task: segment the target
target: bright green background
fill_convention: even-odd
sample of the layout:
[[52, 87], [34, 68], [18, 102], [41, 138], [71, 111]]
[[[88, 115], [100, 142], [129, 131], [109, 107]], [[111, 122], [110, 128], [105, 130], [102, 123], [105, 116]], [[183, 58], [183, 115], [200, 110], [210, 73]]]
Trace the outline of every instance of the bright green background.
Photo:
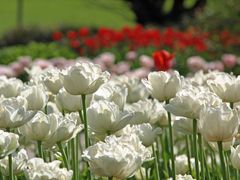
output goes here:
[[[104, 26], [116, 28], [119, 28], [125, 25], [134, 25], [134, 16], [127, 4], [120, 0], [24, 0], [24, 26], [35, 26], [55, 28], [65, 25], [80, 27], [78, 26], [88, 26], [95, 27]], [[16, 26], [16, 0], [0, 0], [0, 34]]]

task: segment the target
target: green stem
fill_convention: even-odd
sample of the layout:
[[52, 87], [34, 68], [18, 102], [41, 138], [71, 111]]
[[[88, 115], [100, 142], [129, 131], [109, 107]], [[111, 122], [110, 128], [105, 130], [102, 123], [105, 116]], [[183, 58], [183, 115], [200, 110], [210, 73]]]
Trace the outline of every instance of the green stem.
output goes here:
[[85, 148], [88, 148], [89, 146], [88, 131], [88, 124], [87, 120], [86, 105], [86, 95], [82, 95], [82, 99], [83, 111], [84, 125], [85, 140]]
[[71, 164], [73, 172], [73, 180], [77, 180], [76, 173], [76, 159], [75, 154], [76, 156], [75, 151], [75, 141], [73, 138], [71, 141], [71, 151], [72, 159]]
[[186, 146], [188, 161], [188, 166], [189, 172], [192, 176], [191, 162], [191, 157], [189, 145], [189, 138], [187, 134], [186, 137]]
[[57, 142], [57, 145], [62, 155], [63, 160], [64, 164], [64, 165], [67, 169], [68, 171], [69, 169], [68, 160], [65, 152], [61, 143], [62, 142]]
[[230, 102], [230, 106], [232, 110], [234, 107], [234, 103], [232, 102]]
[[222, 141], [218, 141], [217, 143], [218, 145], [219, 153], [221, 164], [222, 173], [223, 177], [224, 180], [227, 180], [227, 178], [225, 164], [224, 158], [223, 149]]
[[114, 178], [112, 177], [108, 177], [108, 180], [112, 180]]
[[9, 170], [9, 180], [14, 180], [13, 170], [12, 159], [12, 154], [9, 154], [8, 156]]
[[[173, 139], [172, 130], [171, 119], [171, 115], [169, 111], [168, 113], [168, 119], [169, 135], [170, 147], [171, 151], [171, 155], [172, 175], [173, 180], [177, 179], [176, 178], [175, 169], [175, 161], [174, 154]], [[166, 101], [166, 104], [170, 103], [168, 102], [170, 101]]]
[[75, 159], [76, 166], [75, 164], [76, 170], [76, 175], [78, 178], [79, 172], [78, 164], [79, 154], [79, 145], [80, 141], [79, 136], [81, 134], [77, 134], [75, 140], [76, 141], [75, 145], [76, 151], [75, 149], [76, 157], [76, 161]]
[[210, 177], [208, 165], [207, 163], [205, 150], [203, 150], [204, 166], [205, 166], [206, 174], [207, 177], [205, 178], [208, 180], [212, 179]]
[[230, 178], [230, 161], [228, 157], [229, 157], [228, 154], [228, 152], [225, 152], [224, 154], [225, 158], [226, 170], [227, 176], [229, 180]]
[[238, 169], [235, 169], [235, 179], [238, 180], [240, 180], [238, 178], [239, 174], [238, 173]]
[[198, 138], [199, 148], [200, 158], [201, 172], [201, 179], [204, 180], [205, 179], [204, 164], [203, 157], [203, 153], [204, 149], [203, 151], [202, 137], [200, 133], [198, 133]]
[[198, 180], [200, 179], [199, 172], [199, 166], [198, 155], [197, 140], [197, 120], [195, 119], [193, 119], [193, 143], [194, 149], [195, 161], [196, 175], [196, 179]]
[[152, 146], [152, 149], [154, 157], [155, 168], [156, 172], [155, 170], [156, 174], [157, 180], [160, 180], [160, 174], [159, 169], [157, 155], [154, 147], [154, 143]]
[[38, 156], [43, 159], [43, 153], [42, 146], [42, 142], [41, 141], [37, 141], [38, 152]]
[[148, 169], [149, 168], [145, 167], [145, 176], [146, 180], [150, 179], [148, 177]]
[[164, 172], [163, 170], [165, 178], [168, 178], [168, 165], [167, 164], [168, 160], [166, 156], [166, 153], [164, 141], [164, 134], [162, 134], [161, 136], [160, 134], [160, 139], [162, 150], [162, 156], [163, 160]]

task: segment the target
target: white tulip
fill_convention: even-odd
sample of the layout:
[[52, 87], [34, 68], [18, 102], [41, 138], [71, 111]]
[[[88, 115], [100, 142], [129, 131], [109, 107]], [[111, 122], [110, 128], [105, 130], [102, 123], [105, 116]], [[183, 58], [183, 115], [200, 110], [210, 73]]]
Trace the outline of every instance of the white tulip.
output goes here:
[[147, 81], [146, 79], [142, 80], [143, 83], [146, 87], [150, 93], [152, 97], [160, 101], [164, 101], [169, 100], [174, 97], [175, 97], [176, 93], [180, 90], [182, 82], [181, 83], [181, 78], [178, 72], [176, 71], [173, 72], [173, 74], [171, 74], [167, 72], [159, 71], [160, 72], [155, 72], [149, 73]]
[[53, 131], [51, 135], [46, 142], [45, 141], [46, 146], [50, 147], [56, 143], [61, 142], [65, 142], [75, 137], [83, 128], [83, 126], [81, 125], [77, 126], [77, 122], [76, 119], [72, 119], [71, 116], [69, 116], [63, 117], [62, 115], [58, 114], [52, 114], [47, 116], [52, 120], [56, 122], [56, 127], [55, 131]]
[[54, 94], [57, 94], [58, 92], [63, 86], [59, 76], [60, 72], [58, 69], [53, 68], [51, 69], [50, 70], [45, 72], [46, 73], [41, 74], [41, 79], [43, 83], [47, 88], [48, 90]]
[[151, 101], [146, 99], [147, 100], [141, 100], [135, 103], [131, 104], [127, 104], [125, 107], [125, 111], [128, 113], [134, 114], [133, 115], [133, 116], [130, 123], [132, 124], [136, 124], [149, 123], [151, 118], [151, 108], [152, 104]]
[[232, 166], [237, 169], [240, 169], [240, 146], [239, 144], [236, 148], [232, 147], [231, 148], [231, 154], [230, 159], [231, 157]]
[[237, 135], [239, 124], [239, 119], [238, 112], [234, 109], [233, 111], [227, 104], [223, 104], [223, 105], [216, 107], [205, 107], [200, 113], [200, 118], [198, 122], [198, 126], [199, 130], [206, 141], [215, 142], [221, 141], [223, 142], [230, 141]]
[[[26, 168], [26, 166], [28, 159], [27, 151], [25, 149], [21, 149], [18, 153], [14, 153], [12, 156], [12, 160], [13, 174], [16, 175], [21, 174]], [[9, 166], [8, 157], [4, 157], [6, 158], [0, 160], [0, 165], [1, 171], [5, 176], [9, 176]]]
[[110, 83], [106, 83], [98, 89], [94, 94], [93, 100], [94, 99], [96, 101], [103, 100], [107, 100], [111, 102], [113, 102], [118, 105], [121, 110], [123, 110], [124, 106], [126, 102], [127, 96], [128, 91], [126, 86], [124, 84], [122, 85]]
[[95, 92], [99, 87], [109, 79], [110, 75], [108, 72], [102, 72], [100, 66], [92, 63], [91, 62], [83, 61], [84, 62], [80, 62], [75, 65], [70, 67], [66, 70], [63, 70], [61, 74], [60, 73], [61, 80], [62, 78], [63, 85], [67, 92], [73, 95], [82, 95], [91, 94]]
[[129, 125], [124, 128], [121, 133], [127, 135], [127, 134], [131, 134], [135, 133], [139, 138], [143, 145], [147, 147], [151, 146], [154, 142], [157, 136], [162, 132], [161, 128], [157, 127], [158, 128], [153, 128], [149, 123], [146, 123], [142, 124], [130, 126]]
[[32, 86], [26, 86], [24, 90], [21, 92], [21, 96], [26, 98], [28, 102], [28, 110], [42, 110], [46, 105], [48, 101], [48, 95], [46, 91], [45, 91], [41, 85], [34, 85]]
[[135, 103], [126, 105], [125, 107], [125, 111], [133, 114], [133, 118], [131, 120], [131, 124], [137, 124], [148, 123], [156, 125], [160, 125], [164, 126], [168, 124], [167, 114], [166, 110], [163, 108], [162, 103], [160, 103], [155, 100], [145, 99], [146, 100], [141, 100]]
[[48, 115], [44, 114], [43, 112], [39, 111], [30, 121], [22, 126], [18, 129], [20, 134], [31, 140], [40, 141], [46, 141], [55, 131], [57, 127], [57, 121], [52, 114]]
[[[63, 111], [72, 112], [77, 112], [83, 109], [82, 102], [82, 100], [81, 95], [72, 95], [67, 92], [63, 87], [58, 93], [56, 96], [56, 104], [60, 111], [65, 110]], [[87, 96], [86, 97], [86, 106], [87, 108], [90, 104], [92, 97], [93, 96], [89, 95]]]
[[140, 100], [142, 100], [148, 98], [149, 94], [146, 88], [141, 82], [139, 78], [135, 77], [130, 77], [122, 75], [123, 76], [114, 77], [112, 82], [114, 83], [114, 82], [120, 85], [121, 86], [123, 85], [127, 87], [128, 92], [127, 93], [127, 103], [134, 103]]
[[18, 98], [12, 97], [14, 98], [3, 99], [0, 103], [0, 120], [1, 118], [0, 124], [0, 128], [15, 128], [21, 126], [30, 120], [35, 114], [34, 112], [30, 111], [26, 111], [27, 106], [27, 102], [25, 98], [21, 97], [16, 97]]
[[1, 130], [0, 131], [0, 158], [2, 158], [8, 155], [13, 153], [19, 146], [18, 139], [19, 141], [19, 136], [17, 134], [5, 132]]
[[129, 123], [132, 116], [131, 114], [126, 114], [120, 111], [119, 107], [115, 104], [115, 103], [104, 100], [99, 100], [101, 101], [93, 102], [93, 103], [87, 110], [88, 123], [89, 125], [90, 130], [98, 135], [107, 135], [112, 134], [121, 129], [125, 127]]
[[193, 120], [188, 118], [179, 118], [175, 120], [173, 125], [173, 129], [184, 134], [189, 135], [193, 134]]
[[179, 155], [175, 157], [175, 162], [176, 174], [181, 174], [183, 175], [187, 173], [189, 169], [188, 164], [188, 158], [184, 153], [183, 155]]
[[224, 102], [239, 102], [240, 100], [240, 95], [239, 91], [240, 87], [240, 76], [236, 77], [232, 75], [228, 74], [224, 73], [226, 74], [221, 74], [217, 76], [214, 80], [208, 80], [207, 83], [211, 90], [219, 96], [223, 101]]
[[171, 102], [165, 106], [165, 109], [173, 114], [177, 116], [181, 116], [193, 119], [198, 119], [201, 109], [205, 106], [212, 106], [214, 107], [220, 105], [222, 102], [220, 98], [216, 95], [210, 92], [206, 89], [202, 87], [196, 87], [189, 85], [191, 86], [187, 86], [177, 93], [176, 97], [169, 101]]
[[87, 148], [83, 153], [82, 157], [89, 163], [90, 169], [95, 175], [108, 177], [112, 177], [122, 179], [129, 177], [135, 173], [141, 166], [144, 161], [152, 155], [141, 143], [141, 142], [137, 136], [133, 134], [129, 134], [131, 135], [118, 137], [112, 136], [108, 136], [105, 140], [105, 142], [99, 142]]
[[15, 97], [19, 95], [20, 91], [20, 89], [23, 85], [22, 81], [18, 79], [14, 78], [8, 78], [5, 76], [0, 76], [0, 96], [2, 95], [7, 98], [11, 97]]
[[186, 175], [178, 175], [176, 176], [176, 180], [196, 180], [190, 175], [188, 175], [184, 174]]
[[149, 100], [147, 101], [151, 101], [152, 106], [151, 104], [149, 111], [150, 115], [150, 121], [149, 123], [153, 125], [162, 126], [167, 126], [168, 124], [168, 117], [167, 112], [164, 107], [165, 104], [160, 102], [155, 99], [153, 101]]
[[28, 161], [26, 171], [25, 169], [25, 174], [28, 180], [71, 180], [73, 172], [70, 169], [69, 171], [65, 168], [61, 168], [59, 167], [61, 163], [61, 162], [56, 160], [49, 163], [45, 163], [42, 158], [33, 158]]

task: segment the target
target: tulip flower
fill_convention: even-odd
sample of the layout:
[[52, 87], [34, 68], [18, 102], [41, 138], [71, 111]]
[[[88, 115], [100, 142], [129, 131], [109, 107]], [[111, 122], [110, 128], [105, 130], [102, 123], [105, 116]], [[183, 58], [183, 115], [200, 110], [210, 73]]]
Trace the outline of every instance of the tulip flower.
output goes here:
[[96, 101], [103, 100], [107, 100], [111, 102], [113, 102], [118, 105], [121, 110], [123, 110], [124, 106], [126, 102], [127, 96], [127, 87], [125, 85], [121, 85], [113, 83], [106, 83], [102, 86], [94, 93], [93, 98]]
[[26, 86], [24, 90], [22, 91], [21, 92], [21, 96], [27, 99], [28, 105], [28, 110], [33, 110], [37, 111], [38, 110], [42, 110], [46, 105], [48, 101], [48, 95], [46, 91], [45, 91], [41, 85], [34, 85], [32, 86]]
[[25, 98], [18, 96], [20, 97], [4, 99], [0, 102], [0, 119], [1, 119], [0, 123], [0, 127], [3, 128], [14, 128], [19, 127], [26, 123], [27, 122], [35, 115], [35, 112], [31, 111], [27, 111], [28, 105], [27, 101]]
[[152, 56], [153, 56], [155, 66], [156, 70], [161, 71], [166, 71], [170, 69], [172, 67], [173, 63], [174, 55], [169, 53], [169, 52], [165, 50], [160, 50], [162, 51], [155, 51]]
[[160, 101], [164, 101], [169, 100], [174, 97], [175, 97], [176, 93], [180, 90], [181, 86], [181, 78], [178, 72], [176, 71], [173, 72], [173, 74], [170, 74], [166, 72], [161, 71], [159, 72], [155, 72], [149, 73], [147, 81], [146, 79], [142, 80], [143, 83], [146, 87], [150, 93], [152, 97]]
[[7, 98], [11, 97], [15, 97], [19, 95], [20, 91], [20, 88], [22, 88], [23, 84], [21, 80], [14, 78], [8, 78], [5, 76], [0, 76], [0, 95], [2, 95]]
[[132, 116], [129, 112], [129, 114], [121, 112], [119, 108], [115, 103], [104, 100], [99, 100], [101, 101], [93, 102], [92, 104], [87, 110], [89, 125], [90, 130], [96, 134], [97, 135], [110, 135], [123, 128], [128, 124], [130, 123], [130, 118], [131, 120]]
[[83, 153], [82, 157], [89, 163], [91, 172], [99, 176], [112, 177], [120, 179], [124, 179], [132, 175], [140, 168], [142, 164], [146, 159], [150, 157], [150, 153], [141, 143], [138, 137], [134, 134], [130, 134], [130, 135], [118, 137], [114, 136], [108, 136], [105, 140], [105, 142], [99, 142], [87, 148]]
[[198, 122], [198, 126], [199, 130], [206, 141], [215, 142], [219, 142], [219, 141], [223, 142], [230, 141], [235, 137], [238, 131], [239, 121], [239, 116], [237, 110], [231, 110], [231, 108], [226, 104], [224, 104], [217, 107], [204, 107], [200, 113], [200, 118]]
[[54, 94], [57, 94], [59, 90], [63, 87], [62, 82], [61, 82], [59, 74], [61, 72], [57, 69], [50, 69], [50, 70], [42, 74], [41, 75], [41, 79], [43, 83], [47, 88], [48, 90]]
[[240, 76], [236, 77], [235, 76], [224, 73], [225, 74], [220, 74], [217, 76], [216, 76], [214, 80], [208, 80], [207, 83], [211, 90], [219, 96], [223, 101], [224, 102], [228, 102], [232, 103], [239, 102], [240, 100], [239, 87], [240, 89]]
[[[22, 173], [23, 173], [23, 172], [26, 168], [27, 160], [28, 162], [28, 157], [27, 153], [25, 149], [21, 149], [18, 153], [14, 153], [12, 156], [13, 173], [14, 175], [18, 175]], [[0, 160], [0, 167], [1, 171], [5, 176], [9, 176], [9, 164], [8, 159], [6, 156], [5, 158]]]
[[66, 90], [69, 94], [76, 95], [85, 95], [94, 93], [101, 85], [109, 79], [110, 74], [107, 72], [102, 72], [100, 67], [97, 65], [93, 65], [95, 64], [85, 61], [81, 62], [80, 62], [75, 65], [70, 67], [66, 70], [63, 70], [60, 76], [62, 79], [63, 85]]
[[131, 78], [123, 75], [123, 76], [114, 77], [113, 80], [113, 82], [115, 82], [121, 86], [124, 85], [126, 86], [128, 90], [127, 97], [127, 103], [132, 103], [136, 102], [140, 100], [146, 99], [149, 95], [146, 88], [145, 87], [141, 82], [139, 78], [133, 77]]
[[240, 168], [240, 146], [239, 144], [236, 148], [232, 147], [231, 148], [231, 156], [230, 156], [233, 167], [239, 170]]
[[71, 170], [69, 171], [65, 168], [61, 168], [59, 167], [61, 163], [61, 162], [57, 160], [47, 163], [44, 162], [43, 159], [39, 158], [31, 158], [27, 163], [27, 167], [25, 171], [25, 176], [26, 174], [27, 179], [58, 179], [71, 180], [73, 172]]
[[0, 158], [2, 158], [8, 155], [13, 153], [19, 146], [18, 139], [19, 141], [19, 136], [17, 134], [5, 132], [1, 130], [0, 131], [0, 135], [1, 139], [0, 144]]
[[[57, 94], [56, 97], [56, 104], [60, 111], [73, 112], [77, 112], [83, 109], [82, 102], [82, 97], [79, 95], [72, 95], [67, 92], [63, 87]], [[91, 102], [92, 96], [88, 95], [86, 99], [87, 107], [89, 106]]]

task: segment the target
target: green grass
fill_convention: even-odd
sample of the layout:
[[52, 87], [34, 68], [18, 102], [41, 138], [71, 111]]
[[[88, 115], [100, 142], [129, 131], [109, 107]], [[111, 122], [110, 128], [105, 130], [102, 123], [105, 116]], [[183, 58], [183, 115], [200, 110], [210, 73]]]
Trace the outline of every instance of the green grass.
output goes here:
[[[119, 28], [125, 25], [129, 25], [130, 26], [134, 25], [134, 15], [131, 11], [128, 5], [124, 1], [120, 0], [24, 0], [23, 22], [24, 26], [28, 27], [33, 26], [38, 26], [48, 28], [56, 28], [65, 25], [78, 27], [83, 26], [96, 27], [103, 26], [115, 28]], [[17, 0], [0, 0], [0, 35], [6, 31], [16, 27], [16, 4]]]

